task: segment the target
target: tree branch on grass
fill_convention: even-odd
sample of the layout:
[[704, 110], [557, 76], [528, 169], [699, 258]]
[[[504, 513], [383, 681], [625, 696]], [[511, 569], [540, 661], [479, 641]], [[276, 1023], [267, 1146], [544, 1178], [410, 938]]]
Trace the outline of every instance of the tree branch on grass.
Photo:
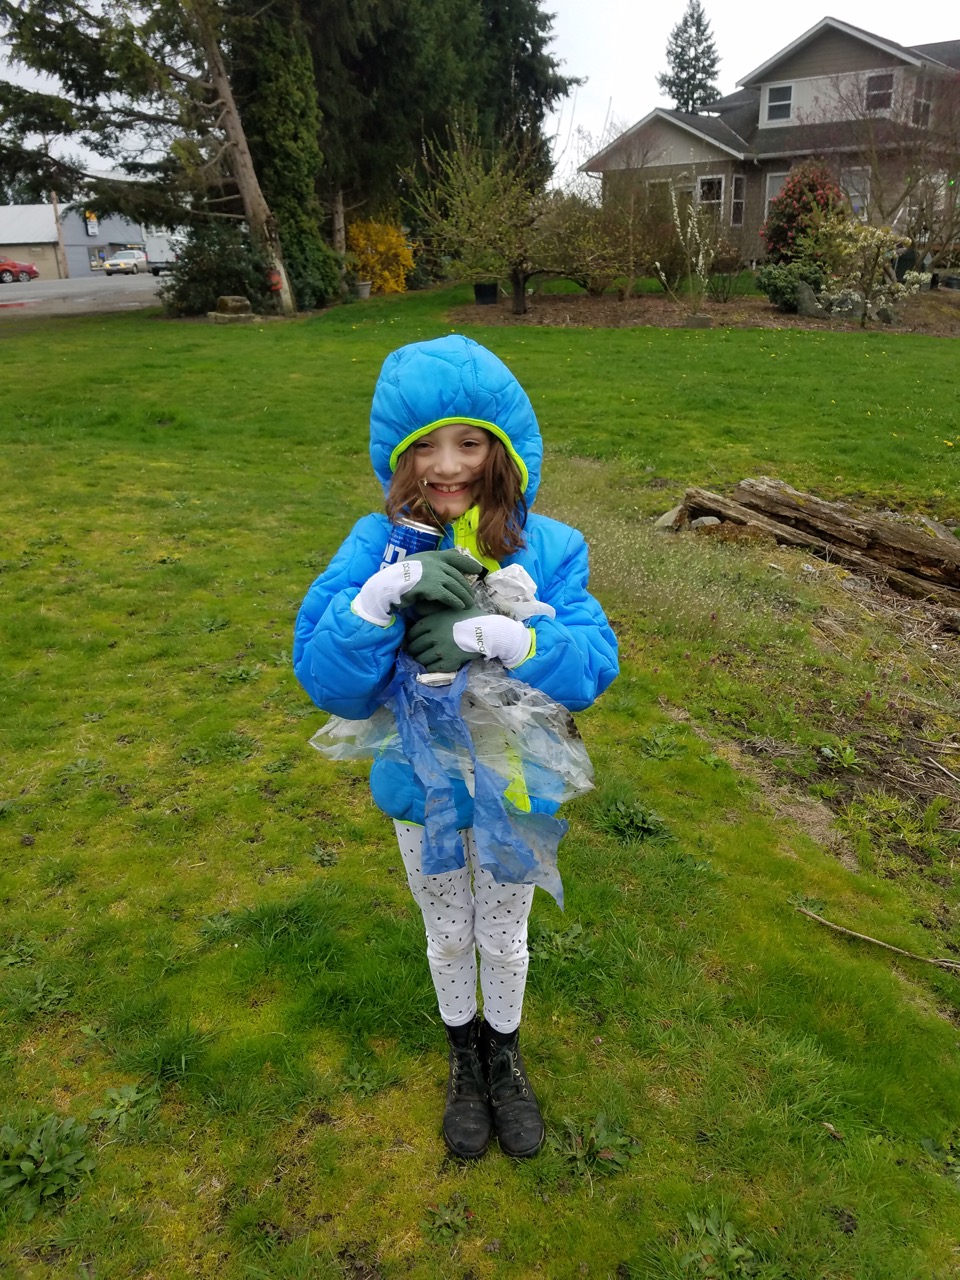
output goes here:
[[949, 972], [960, 973], [960, 962], [944, 958], [932, 958], [924, 957], [861, 933], [851, 930], [827, 920], [823, 917], [800, 906], [794, 908], [801, 914], [843, 935], [867, 942], [900, 955], [929, 964]]

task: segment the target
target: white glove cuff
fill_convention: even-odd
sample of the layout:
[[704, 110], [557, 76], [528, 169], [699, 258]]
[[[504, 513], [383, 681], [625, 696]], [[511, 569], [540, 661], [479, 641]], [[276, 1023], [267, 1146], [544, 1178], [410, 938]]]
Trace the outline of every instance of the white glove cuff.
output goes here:
[[386, 627], [392, 623], [391, 609], [399, 605], [402, 595], [419, 581], [423, 571], [422, 562], [405, 558], [380, 570], [369, 578], [361, 587], [351, 606], [354, 613], [377, 626]]
[[454, 643], [465, 652], [478, 654], [487, 659], [498, 658], [507, 668], [519, 665], [528, 655], [530, 650], [531, 634], [528, 628], [515, 619], [498, 615], [489, 615], [463, 620], [454, 624], [452, 631]]

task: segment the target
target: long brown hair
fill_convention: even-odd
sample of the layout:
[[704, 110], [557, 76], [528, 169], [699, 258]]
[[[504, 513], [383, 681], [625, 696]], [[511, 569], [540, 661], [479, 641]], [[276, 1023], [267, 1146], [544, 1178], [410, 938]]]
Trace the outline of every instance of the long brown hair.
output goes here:
[[[501, 441], [487, 431], [490, 442], [490, 449], [478, 479], [478, 505], [480, 514], [477, 540], [480, 553], [499, 562], [526, 546], [523, 530], [528, 511], [519, 470]], [[420, 489], [415, 475], [414, 451], [409, 447], [400, 456], [386, 496], [386, 513], [392, 521], [401, 515], [407, 515], [430, 524], [436, 523]]]

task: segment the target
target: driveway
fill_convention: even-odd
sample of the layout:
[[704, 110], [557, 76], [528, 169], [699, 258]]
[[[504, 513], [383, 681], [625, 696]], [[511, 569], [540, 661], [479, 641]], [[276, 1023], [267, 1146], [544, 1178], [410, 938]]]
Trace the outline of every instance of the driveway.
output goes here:
[[105, 276], [99, 274], [61, 280], [36, 280], [24, 283], [0, 284], [0, 321], [26, 315], [80, 314], [137, 309], [157, 305], [157, 290], [164, 277], [154, 277], [150, 272], [134, 275]]

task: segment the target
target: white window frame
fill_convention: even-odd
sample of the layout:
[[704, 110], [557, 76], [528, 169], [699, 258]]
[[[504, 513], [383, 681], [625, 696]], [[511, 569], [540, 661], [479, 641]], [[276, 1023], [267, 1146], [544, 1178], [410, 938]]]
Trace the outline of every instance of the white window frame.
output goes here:
[[[765, 191], [766, 195], [765, 204], [765, 217], [769, 217], [771, 203], [781, 192], [789, 175], [789, 171], [781, 172], [768, 172], [766, 175], [766, 182]], [[775, 190], [771, 191], [771, 186], [774, 179], [780, 179]]]
[[925, 129], [929, 125], [932, 108], [932, 103], [934, 86], [932, 76], [918, 74], [915, 80], [914, 89], [914, 98], [912, 112], [912, 124]]
[[[710, 174], [697, 177], [696, 197], [698, 205], [705, 207], [713, 207], [722, 211], [724, 196], [724, 176], [720, 174]], [[714, 200], [704, 200], [702, 190], [704, 182], [719, 182], [719, 196]]]
[[744, 226], [746, 181], [744, 175], [735, 173], [732, 177], [730, 223], [731, 227], [740, 227]]
[[[891, 71], [869, 73], [865, 80], [864, 97], [865, 109], [869, 112], [885, 112], [891, 110], [896, 82], [895, 73]], [[890, 82], [882, 88], [875, 87], [878, 81]]]
[[865, 222], [869, 219], [871, 188], [871, 169], [866, 166], [857, 166], [843, 171], [840, 176], [840, 184], [846, 195], [854, 216]]
[[[785, 82], [780, 84], [773, 84], [766, 86], [765, 100], [765, 123], [775, 125], [786, 125], [792, 121], [794, 105], [793, 98], [794, 82]], [[776, 100], [772, 99], [774, 94], [777, 94]], [[786, 114], [782, 112], [786, 107]]]

